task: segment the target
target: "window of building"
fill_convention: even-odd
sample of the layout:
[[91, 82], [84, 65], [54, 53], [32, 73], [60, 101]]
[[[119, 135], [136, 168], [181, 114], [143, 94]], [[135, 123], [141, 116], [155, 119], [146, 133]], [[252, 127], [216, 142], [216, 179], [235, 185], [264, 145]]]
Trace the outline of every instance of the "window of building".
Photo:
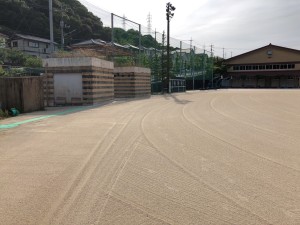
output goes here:
[[29, 41], [28, 44], [29, 47], [38, 48], [39, 47], [39, 43], [37, 42], [35, 42]]
[[268, 70], [272, 69], [272, 65], [266, 65], [266, 69]]
[[295, 68], [295, 64], [268, 64], [266, 65], [245, 65], [233, 66], [233, 70], [270, 70], [289, 69], [293, 69]]
[[280, 67], [280, 69], [287, 69], [287, 64], [281, 64]]
[[239, 70], [239, 66], [233, 66], [233, 70]]
[[17, 41], [13, 41], [13, 43], [12, 41], [13, 47], [18, 47], [18, 42]]

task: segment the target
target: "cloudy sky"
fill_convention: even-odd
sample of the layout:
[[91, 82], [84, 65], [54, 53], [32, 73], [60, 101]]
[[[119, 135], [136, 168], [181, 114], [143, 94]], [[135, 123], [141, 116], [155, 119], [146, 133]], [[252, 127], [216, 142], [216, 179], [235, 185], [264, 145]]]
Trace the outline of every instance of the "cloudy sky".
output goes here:
[[[227, 58], [264, 46], [270, 43], [291, 48], [300, 49], [300, 0], [184, 0], [171, 0], [171, 2], [176, 8], [174, 17], [171, 22], [171, 37], [187, 42], [192, 38], [193, 44], [200, 48], [204, 46], [208, 51], [210, 44], [214, 45], [214, 54], [222, 56], [224, 47], [224, 52]], [[121, 16], [125, 15], [129, 19], [147, 27], [147, 15], [150, 13], [152, 17], [152, 29], [161, 32], [166, 29], [166, 21], [165, 10], [167, 1], [161, 0], [147, 0], [149, 1], [135, 0], [118, 1], [116, 0], [79, 0], [91, 11], [98, 15], [103, 20], [104, 24], [109, 22], [109, 15], [107, 12], [116, 14]]]

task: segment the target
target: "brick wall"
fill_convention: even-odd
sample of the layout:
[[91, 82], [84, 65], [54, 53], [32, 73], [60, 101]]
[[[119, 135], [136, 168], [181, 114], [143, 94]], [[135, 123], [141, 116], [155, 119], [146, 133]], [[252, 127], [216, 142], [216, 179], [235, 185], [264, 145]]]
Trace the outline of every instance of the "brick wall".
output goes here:
[[145, 97], [149, 97], [151, 94], [151, 81], [150, 79], [151, 73], [150, 69], [137, 67], [116, 67], [114, 70], [114, 80], [115, 98], [126, 98]]
[[99, 59], [95, 58], [85, 57], [80, 58], [63, 58], [47, 59], [43, 62], [45, 67], [47, 79], [45, 80], [44, 87], [44, 92], [46, 101], [46, 105], [51, 106], [57, 105], [57, 101], [54, 97], [54, 74], [59, 74], [78, 73], [82, 75], [82, 99], [72, 99], [72, 102], [69, 104], [92, 104], [105, 101], [112, 100], [114, 96], [114, 90], [113, 63]]

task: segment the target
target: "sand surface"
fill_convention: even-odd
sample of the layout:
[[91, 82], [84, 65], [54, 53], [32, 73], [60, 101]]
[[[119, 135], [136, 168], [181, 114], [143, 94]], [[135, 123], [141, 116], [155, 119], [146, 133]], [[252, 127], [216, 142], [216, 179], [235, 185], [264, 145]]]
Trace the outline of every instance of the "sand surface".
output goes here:
[[[152, 224], [205, 225], [209, 224], [224, 225], [250, 225], [257, 224], [300, 225], [300, 90], [219, 90], [217, 91], [199, 91], [163, 96], [155, 96], [149, 99], [115, 103], [82, 111], [24, 124], [12, 129], [0, 129], [0, 225], [148, 225]], [[38, 116], [39, 112], [1, 121], [3, 124]]]

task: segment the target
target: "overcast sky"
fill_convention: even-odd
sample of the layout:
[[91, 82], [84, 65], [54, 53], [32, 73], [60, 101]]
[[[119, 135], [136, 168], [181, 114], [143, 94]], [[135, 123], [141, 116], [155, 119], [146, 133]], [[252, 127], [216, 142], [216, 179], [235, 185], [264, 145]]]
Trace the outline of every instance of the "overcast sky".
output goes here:
[[[300, 49], [300, 0], [171, 0], [172, 5], [176, 7], [175, 14], [171, 22], [171, 37], [182, 40], [193, 40], [193, 45], [200, 47], [204, 46], [208, 51], [210, 44], [214, 45], [214, 53], [220, 56], [223, 54], [223, 47], [227, 58], [243, 53], [272, 43], [273, 44], [291, 48]], [[146, 1], [138, 0], [128, 0], [124, 1], [108, 0], [79, 0], [91, 11], [92, 11], [100, 17], [107, 17], [101, 20], [109, 21], [108, 14], [100, 9], [122, 16], [124, 15], [129, 19], [141, 24], [147, 27], [147, 15], [150, 13], [152, 17], [152, 29], [161, 32], [167, 28], [165, 10], [167, 1], [161, 0], [150, 0]]]

